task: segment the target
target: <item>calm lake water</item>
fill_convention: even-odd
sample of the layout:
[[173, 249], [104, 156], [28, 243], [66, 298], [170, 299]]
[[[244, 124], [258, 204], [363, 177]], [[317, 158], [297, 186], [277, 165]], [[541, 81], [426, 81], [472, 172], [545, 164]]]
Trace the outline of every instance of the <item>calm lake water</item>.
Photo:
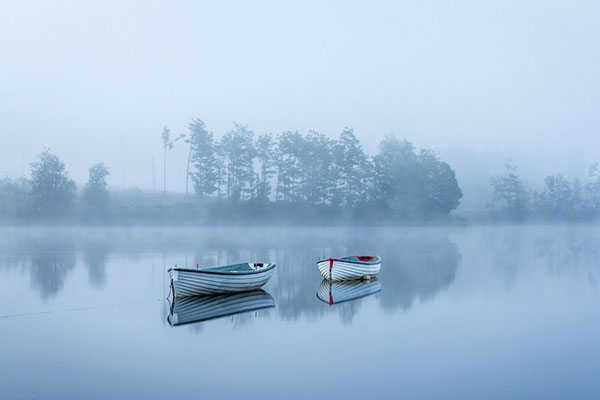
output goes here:
[[[39, 229], [0, 228], [0, 395], [1, 399], [212, 398], [451, 398], [461, 399], [502, 398], [598, 398], [600, 394], [600, 228], [584, 226], [524, 226], [520, 227], [319, 229]], [[171, 326], [166, 269], [173, 265], [217, 265], [246, 261], [276, 262], [275, 277], [255, 297], [237, 299], [234, 307], [227, 298], [192, 301], [178, 316], [179, 325]], [[361, 254], [381, 254], [383, 265], [375, 288], [357, 285], [348, 292], [361, 298], [332, 297], [347, 301], [331, 305], [316, 296], [322, 283], [315, 262], [322, 257]], [[248, 312], [194, 322], [198, 318], [233, 312], [243, 306]]]

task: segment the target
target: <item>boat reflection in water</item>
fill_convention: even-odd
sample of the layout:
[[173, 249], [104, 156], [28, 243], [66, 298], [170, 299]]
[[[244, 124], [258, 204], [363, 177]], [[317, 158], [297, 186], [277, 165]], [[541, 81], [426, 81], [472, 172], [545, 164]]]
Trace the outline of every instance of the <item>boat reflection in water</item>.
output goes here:
[[330, 305], [336, 304], [364, 297], [381, 291], [381, 286], [377, 278], [374, 278], [369, 280], [361, 280], [347, 281], [331, 282], [325, 279], [322, 281], [316, 296], [324, 302]]
[[222, 294], [198, 296], [182, 298], [178, 298], [171, 304], [169, 316], [167, 318], [170, 325], [174, 326], [203, 321], [257, 310], [276, 306], [272, 296], [264, 290], [255, 290], [252, 291], [228, 294]]

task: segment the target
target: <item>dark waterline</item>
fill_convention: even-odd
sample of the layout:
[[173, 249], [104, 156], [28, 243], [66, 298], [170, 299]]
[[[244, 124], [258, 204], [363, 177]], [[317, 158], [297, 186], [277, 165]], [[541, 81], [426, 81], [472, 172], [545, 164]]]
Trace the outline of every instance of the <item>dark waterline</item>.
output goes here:
[[[334, 229], [83, 229], [4, 229], [0, 246], [0, 340], [2, 398], [64, 399], [221, 397], [270, 398], [535, 398], [592, 398], [600, 389], [596, 375], [600, 365], [598, 289], [600, 250], [600, 228], [584, 226], [522, 227]], [[167, 268], [175, 264], [211, 266], [245, 261], [276, 262], [278, 271], [262, 291], [245, 296], [202, 299], [179, 305], [176, 325], [168, 300]], [[330, 305], [317, 295], [323, 283], [314, 263], [322, 257], [356, 254], [380, 254], [384, 261], [375, 287], [353, 286], [339, 304]]]

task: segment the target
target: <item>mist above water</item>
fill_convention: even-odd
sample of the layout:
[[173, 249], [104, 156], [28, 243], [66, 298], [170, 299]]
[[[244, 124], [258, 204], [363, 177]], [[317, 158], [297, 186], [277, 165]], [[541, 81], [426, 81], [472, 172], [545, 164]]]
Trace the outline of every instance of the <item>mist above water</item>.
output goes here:
[[[500, 172], [506, 159], [512, 159], [530, 185], [538, 190], [545, 175], [560, 173], [572, 179], [585, 177], [585, 169], [598, 159], [598, 73], [598, 7], [597, 2], [506, 2], [492, 6], [468, 1], [412, 3], [308, 2], [289, 4], [268, 1], [256, 3], [183, 2], [176, 4], [110, 1], [91, 7], [87, 4], [3, 2], [0, 6], [0, 83], [4, 93], [0, 99], [1, 119], [0, 173], [14, 177], [28, 174], [28, 166], [47, 145], [65, 161], [75, 181], [83, 186], [89, 165], [102, 161], [113, 171], [108, 181], [111, 187], [160, 188], [161, 148], [160, 133], [165, 124], [176, 134], [185, 132], [191, 118], [202, 118], [219, 139], [231, 128], [233, 121], [248, 124], [258, 134], [316, 130], [333, 139], [346, 127], [352, 127], [370, 155], [385, 135], [390, 133], [437, 152], [455, 168], [467, 205], [479, 207], [482, 195], [490, 198], [489, 177]], [[168, 173], [169, 191], [184, 192], [186, 148], [176, 145], [171, 154]]]
[[[109, 0], [97, 3], [56, 0], [51, 2], [0, 1], [0, 397], [53, 399], [160, 398], [458, 398], [595, 398], [600, 391], [598, 378], [600, 209], [600, 112], [600, 3], [596, 1], [419, 2], [377, 1], [183, 1]], [[174, 266], [211, 267], [242, 262], [277, 263], [274, 275], [261, 291], [171, 301], [167, 269]], [[376, 279], [332, 284], [321, 279], [316, 260], [353, 255], [381, 255], [383, 265]]]

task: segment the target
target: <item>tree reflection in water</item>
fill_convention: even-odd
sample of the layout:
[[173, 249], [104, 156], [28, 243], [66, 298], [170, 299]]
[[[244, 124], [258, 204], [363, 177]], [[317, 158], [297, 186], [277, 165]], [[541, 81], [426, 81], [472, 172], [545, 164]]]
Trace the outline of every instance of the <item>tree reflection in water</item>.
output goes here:
[[448, 240], [447, 236], [442, 234], [424, 235], [409, 235], [403, 237], [392, 246], [385, 248], [381, 254], [386, 263], [379, 274], [383, 289], [380, 298], [380, 305], [386, 310], [392, 311], [400, 308], [405, 310], [410, 309], [416, 298], [422, 302], [430, 300], [440, 291], [450, 286], [454, 280], [460, 258], [460, 254], [456, 244]]
[[50, 235], [38, 238], [30, 242], [31, 265], [30, 269], [32, 287], [39, 289], [40, 295], [42, 299], [47, 299], [56, 296], [63, 288], [66, 277], [75, 269], [76, 263], [76, 259], [73, 242], [65, 239], [64, 237]]
[[83, 251], [83, 261], [88, 271], [89, 282], [96, 288], [101, 288], [105, 285], [106, 279], [106, 264], [111, 249], [110, 242], [104, 240], [100, 241], [87, 241], [84, 246]]
[[[360, 307], [362, 300], [352, 301], [329, 308], [315, 297], [322, 279], [316, 267], [316, 260], [327, 257], [360, 254], [379, 254], [384, 258], [379, 279], [383, 290], [374, 297], [384, 310], [409, 309], [416, 298], [424, 302], [452, 284], [460, 257], [457, 246], [448, 239], [446, 230], [431, 228], [372, 228], [361, 230], [329, 228], [299, 229], [290, 228], [256, 229], [223, 228], [212, 231], [210, 235], [204, 230], [167, 229], [158, 233], [152, 229], [116, 229], [83, 231], [63, 230], [31, 233], [24, 229], [12, 242], [1, 244], [9, 252], [24, 254], [22, 259], [30, 261], [31, 282], [44, 299], [54, 296], [63, 288], [65, 278], [75, 269], [78, 253], [88, 274], [90, 285], [102, 289], [106, 284], [106, 271], [110, 266], [111, 254], [118, 255], [136, 263], [148, 262], [149, 274], [155, 255], [161, 255], [180, 264], [208, 266], [248, 261], [265, 261], [278, 263], [278, 271], [265, 288], [273, 295], [277, 304], [277, 313], [282, 319], [314, 318], [337, 312], [344, 321], [351, 322]], [[12, 257], [0, 259], [3, 267], [15, 264]]]

